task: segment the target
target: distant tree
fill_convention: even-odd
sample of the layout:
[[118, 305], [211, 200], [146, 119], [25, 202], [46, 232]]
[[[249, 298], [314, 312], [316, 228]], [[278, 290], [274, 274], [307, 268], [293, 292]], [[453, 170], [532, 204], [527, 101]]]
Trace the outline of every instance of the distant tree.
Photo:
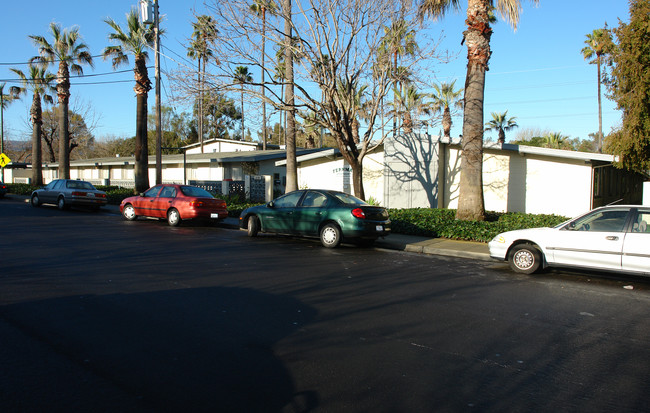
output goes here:
[[498, 143], [503, 144], [505, 143], [505, 132], [513, 129], [519, 126], [516, 122], [516, 117], [507, 118], [507, 111], [501, 113], [492, 112], [491, 115], [493, 119], [485, 124], [485, 131], [494, 130], [498, 132]]
[[568, 137], [558, 132], [554, 132], [544, 136], [544, 146], [548, 148], [555, 149], [567, 149], [567, 141]]
[[208, 46], [208, 42], [213, 39], [218, 31], [214, 20], [211, 16], [203, 15], [199, 15], [196, 22], [192, 23], [193, 29], [192, 36], [193, 40], [188, 49], [188, 56], [197, 59], [198, 65], [197, 78], [198, 82], [198, 90], [196, 102], [197, 122], [197, 126], [199, 141], [203, 145], [204, 129], [204, 98], [203, 98], [206, 68], [208, 60], [213, 57], [213, 52]]
[[18, 69], [9, 69], [19, 76], [24, 87], [24, 90], [31, 90], [33, 95], [32, 104], [30, 111], [30, 119], [32, 126], [32, 184], [38, 186], [43, 185], [42, 172], [42, 147], [41, 143], [43, 118], [42, 109], [42, 101], [46, 103], [53, 104], [53, 96], [56, 91], [54, 85], [55, 76], [47, 71], [46, 67], [41, 65], [37, 66], [30, 64], [27, 74]]
[[[94, 138], [83, 116], [78, 113], [71, 110], [68, 115], [69, 123], [68, 135], [70, 140], [69, 147], [68, 159], [77, 159], [85, 157], [83, 156], [74, 156], [73, 151], [77, 148], [84, 149], [94, 144]], [[56, 149], [59, 145], [58, 141], [60, 136], [58, 129], [60, 125], [58, 121], [62, 115], [59, 114], [60, 106], [56, 106], [51, 110], [42, 112], [43, 125], [42, 123], [42, 138], [45, 144], [49, 157], [49, 162], [59, 162]]]
[[465, 89], [454, 90], [455, 84], [455, 80], [450, 83], [443, 82], [439, 84], [433, 84], [434, 92], [432, 95], [433, 100], [432, 105], [434, 113], [443, 113], [442, 124], [444, 137], [450, 138], [450, 132], [452, 125], [452, 118], [451, 109], [455, 108], [462, 109], [463, 105], [462, 95]]
[[397, 88], [394, 89], [395, 99], [392, 110], [388, 112], [402, 119], [402, 130], [406, 133], [411, 133], [415, 129], [426, 123], [420, 120], [421, 115], [429, 115], [431, 112], [431, 104], [426, 99], [428, 95], [419, 92], [413, 85], [409, 85], [402, 91]]
[[602, 152], [602, 142], [603, 138], [602, 123], [601, 82], [602, 84], [601, 66], [605, 63], [603, 59], [606, 59], [612, 48], [612, 39], [609, 30], [606, 28], [593, 30], [593, 32], [586, 35], [587, 39], [585, 41], [586, 46], [581, 51], [585, 60], [591, 59], [589, 63], [597, 65], [597, 83], [598, 105], [598, 120], [599, 124], [598, 137], [598, 152]]
[[241, 85], [241, 140], [244, 140], [245, 133], [244, 112], [244, 85], [253, 81], [252, 77], [249, 71], [248, 67], [243, 66], [239, 66], [235, 69], [234, 78], [236, 83]]
[[647, 99], [650, 94], [650, 0], [630, 0], [630, 17], [629, 24], [619, 20], [619, 27], [612, 29], [616, 39], [616, 45], [613, 49], [611, 57], [612, 61], [611, 77], [608, 85], [609, 97], [615, 101], [623, 113], [622, 127], [608, 136], [604, 146], [605, 151], [619, 156], [618, 166], [634, 171], [647, 172], [650, 168], [650, 106]]
[[69, 127], [70, 72], [79, 75], [83, 74], [83, 64], [93, 67], [93, 60], [88, 47], [82, 40], [77, 27], [63, 30], [59, 24], [51, 23], [50, 28], [52, 43], [42, 36], [29, 36], [38, 49], [40, 55], [31, 59], [32, 61], [45, 64], [51, 64], [58, 63], [57, 84], [58, 101], [60, 108], [58, 112], [60, 116], [59, 123], [59, 178], [70, 178], [70, 160], [69, 156], [71, 149]]

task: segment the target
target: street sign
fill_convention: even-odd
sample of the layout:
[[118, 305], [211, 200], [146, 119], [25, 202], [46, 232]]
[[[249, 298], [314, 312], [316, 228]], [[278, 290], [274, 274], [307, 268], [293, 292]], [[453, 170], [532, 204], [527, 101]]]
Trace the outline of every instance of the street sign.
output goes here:
[[0, 156], [0, 167], [4, 168], [7, 165], [11, 162], [11, 160], [8, 156], [3, 153], [1, 153]]

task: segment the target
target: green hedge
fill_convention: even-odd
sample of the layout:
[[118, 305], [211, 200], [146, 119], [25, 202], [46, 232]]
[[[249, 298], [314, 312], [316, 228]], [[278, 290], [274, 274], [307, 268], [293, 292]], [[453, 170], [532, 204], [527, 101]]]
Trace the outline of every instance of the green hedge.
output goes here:
[[555, 215], [541, 215], [517, 213], [499, 213], [491, 212], [487, 213], [486, 221], [460, 221], [455, 219], [456, 210], [448, 209], [434, 209], [417, 208], [413, 209], [389, 209], [389, 213], [392, 223], [392, 232], [402, 234], [432, 237], [440, 237], [452, 239], [488, 242], [499, 233], [517, 229], [540, 227], [552, 227], [564, 222], [568, 218]]

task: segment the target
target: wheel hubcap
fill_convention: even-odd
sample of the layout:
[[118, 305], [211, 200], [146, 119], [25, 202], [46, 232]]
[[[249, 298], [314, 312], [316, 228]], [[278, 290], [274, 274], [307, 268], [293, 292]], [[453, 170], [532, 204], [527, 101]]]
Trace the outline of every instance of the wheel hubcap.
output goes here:
[[337, 237], [336, 231], [334, 229], [330, 228], [326, 228], [323, 233], [323, 240], [328, 244], [332, 244], [336, 241]]
[[513, 261], [516, 266], [521, 269], [525, 270], [531, 268], [534, 264], [535, 260], [533, 254], [529, 251], [523, 250], [517, 252], [514, 257]]

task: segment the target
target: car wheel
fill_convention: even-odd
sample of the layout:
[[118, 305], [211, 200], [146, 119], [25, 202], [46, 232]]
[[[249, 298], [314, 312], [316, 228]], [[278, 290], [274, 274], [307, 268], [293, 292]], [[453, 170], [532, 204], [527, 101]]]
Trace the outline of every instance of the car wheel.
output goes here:
[[63, 210], [67, 209], [67, 206], [65, 200], [63, 196], [62, 196], [58, 198], [57, 202], [57, 206], [59, 210]]
[[247, 233], [249, 237], [253, 237], [257, 236], [260, 227], [258, 218], [254, 215], [253, 215], [248, 218], [247, 225]]
[[540, 251], [537, 248], [530, 244], [521, 244], [513, 247], [508, 255], [508, 259], [511, 269], [516, 272], [526, 274], [531, 274], [535, 272], [540, 268], [542, 259]]
[[128, 204], [124, 207], [123, 212], [123, 216], [126, 220], [131, 221], [136, 220], [137, 218], [134, 207], [130, 204]]
[[41, 205], [40, 200], [37, 194], [33, 194], [31, 198], [31, 205], [34, 207], [38, 207]]
[[168, 211], [167, 216], [167, 220], [169, 225], [175, 227], [175, 226], [179, 226], [181, 222], [181, 218], [179, 212], [175, 209], [173, 208]]
[[335, 248], [340, 244], [341, 240], [341, 231], [339, 227], [335, 224], [330, 223], [325, 225], [320, 232], [320, 239], [323, 246], [329, 248]]

